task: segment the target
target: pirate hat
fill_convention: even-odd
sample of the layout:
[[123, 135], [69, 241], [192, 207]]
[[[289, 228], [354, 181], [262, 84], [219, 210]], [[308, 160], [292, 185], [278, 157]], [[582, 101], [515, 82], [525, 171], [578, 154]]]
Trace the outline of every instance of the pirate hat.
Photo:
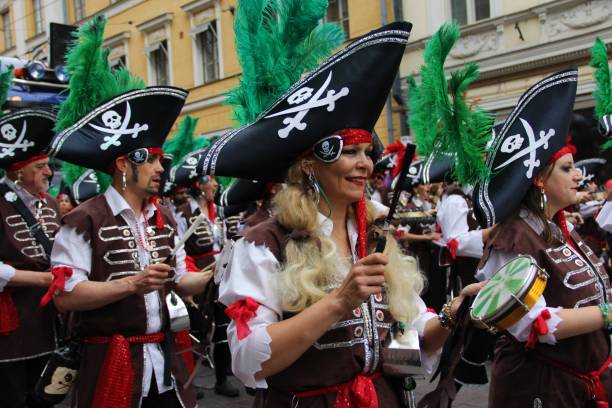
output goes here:
[[196, 128], [199, 120], [187, 114], [179, 124], [176, 133], [164, 143], [163, 147], [164, 157], [163, 161], [164, 171], [160, 188], [160, 195], [166, 195], [171, 194], [176, 187], [181, 186], [185, 187], [189, 184], [175, 184], [171, 176], [172, 169], [176, 166], [184, 162], [185, 158], [191, 153], [208, 145], [208, 140], [204, 137], [198, 137], [194, 138]]
[[268, 181], [282, 181], [287, 170], [297, 157], [315, 146], [314, 154], [321, 158], [332, 158], [339, 153], [343, 142], [341, 137], [331, 137], [336, 132], [343, 129], [360, 129], [371, 132], [385, 103], [398, 69], [411, 28], [411, 23], [397, 22], [369, 33], [333, 56], [293, 86], [253, 122], [229, 132], [216, 141], [206, 153], [201, 156], [198, 164], [204, 174], [239, 177]]
[[149, 148], [160, 148], [186, 99], [187, 91], [177, 88], [160, 86], [145, 88], [144, 82], [125, 69], [114, 70], [110, 68], [108, 61], [108, 53], [102, 49], [106, 21], [103, 16], [97, 16], [80, 27], [75, 35], [76, 39], [66, 57], [66, 69], [70, 76], [70, 92], [68, 97], [60, 106], [56, 128], [57, 133], [52, 142], [51, 153], [61, 159], [85, 167], [107, 172], [114, 159], [138, 149]]
[[187, 91], [178, 88], [163, 86], [165, 87], [149, 87], [124, 93], [97, 107], [73, 125], [59, 133], [54, 138], [51, 147], [51, 153], [58, 158], [82, 166], [108, 172], [109, 166], [116, 158], [140, 148], [160, 148], [179, 114], [187, 96]]
[[53, 130], [55, 123], [55, 115], [50, 112], [42, 110], [24, 109], [0, 117], [0, 168], [6, 169], [19, 163], [25, 164], [29, 161], [41, 157], [45, 154], [53, 135]]
[[87, 169], [73, 184], [69, 186], [69, 194], [72, 199], [77, 205], [101, 193], [102, 189], [99, 178], [99, 176], [95, 170], [91, 169]]
[[581, 160], [575, 163], [575, 167], [581, 170], [583, 178], [580, 183], [581, 188], [585, 187], [588, 181], [595, 180], [600, 170], [604, 167], [607, 162], [604, 158], [591, 158], [587, 159]]
[[237, 179], [221, 194], [215, 198], [216, 204], [222, 206], [229, 206], [245, 204], [246, 205], [257, 200], [264, 199], [269, 194], [267, 188], [267, 183], [254, 180], [244, 179]]
[[205, 174], [201, 172], [201, 166], [198, 164], [202, 162], [204, 156], [211, 146], [208, 145], [193, 151], [182, 158], [177, 165], [173, 166], [170, 170], [168, 181], [170, 188], [176, 188], [177, 186], [188, 187], [192, 185], [196, 181]]
[[[406, 176], [402, 189], [408, 191], [414, 186], [420, 184], [428, 184], [448, 181], [451, 179], [452, 167], [454, 162], [454, 158], [450, 156], [442, 154], [433, 154], [424, 160], [417, 160], [411, 163]], [[393, 187], [397, 181], [397, 177], [394, 181]]]
[[531, 87], [519, 98], [518, 103], [504, 123], [499, 133], [495, 134], [486, 163], [491, 175], [483, 181], [476, 184], [474, 191], [474, 203], [475, 213], [482, 226], [489, 227], [506, 219], [517, 209], [539, 171], [546, 166], [553, 154], [566, 145], [566, 139], [577, 87], [577, 69], [568, 69], [548, 76]]

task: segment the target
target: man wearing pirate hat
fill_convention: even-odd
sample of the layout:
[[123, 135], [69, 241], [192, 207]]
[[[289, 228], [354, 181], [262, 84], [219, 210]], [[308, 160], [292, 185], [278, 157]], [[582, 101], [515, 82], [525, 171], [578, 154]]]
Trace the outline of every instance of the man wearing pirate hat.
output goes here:
[[[55, 311], [53, 307], [40, 307], [39, 303], [51, 281], [49, 258], [54, 237], [59, 227], [59, 212], [56, 200], [46, 193], [52, 173], [46, 151], [53, 135], [55, 115], [47, 111], [26, 109], [0, 116], [0, 167], [7, 172], [0, 182], [0, 389], [0, 407], [37, 407], [50, 406], [35, 400], [32, 391], [51, 353], [57, 345], [54, 323]], [[6, 91], [10, 82], [10, 73], [4, 73], [1, 80]]]
[[[93, 197], [65, 216], [52, 255], [53, 272], [57, 279], [54, 302], [60, 310], [78, 312], [76, 331], [82, 339], [81, 363], [74, 396], [78, 407], [162, 407], [195, 406], [195, 394], [192, 387], [185, 387], [188, 375], [183, 360], [175, 352], [167, 303], [172, 301], [171, 289], [185, 296], [201, 292], [211, 275], [186, 272], [184, 250], [180, 248], [170, 256], [178, 241], [176, 226], [171, 214], [153, 199], [159, 190], [163, 168], [161, 164], [163, 142], [185, 102], [187, 91], [171, 87], [144, 87], [141, 81], [133, 79], [127, 71], [111, 71], [101, 48], [105, 20], [98, 16], [79, 29], [78, 41], [68, 54], [67, 66], [71, 74], [70, 95], [60, 108], [57, 133], [52, 143], [51, 153], [60, 159], [110, 174], [113, 182], [103, 194]], [[89, 94], [88, 105], [80, 96]]]

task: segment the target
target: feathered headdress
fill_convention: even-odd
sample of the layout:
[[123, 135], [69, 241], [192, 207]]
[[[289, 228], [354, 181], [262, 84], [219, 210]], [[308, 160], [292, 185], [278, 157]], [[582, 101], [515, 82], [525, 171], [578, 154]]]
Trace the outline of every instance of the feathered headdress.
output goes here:
[[[8, 98], [8, 94], [13, 76], [13, 65], [8, 65], [6, 71], [0, 72], [0, 107], [4, 105]], [[0, 116], [4, 113], [0, 108]]]
[[116, 69], [111, 69], [108, 61], [109, 49], [102, 50], [104, 30], [107, 21], [101, 14], [85, 24], [74, 34], [75, 38], [66, 57], [66, 70], [70, 76], [69, 87], [70, 91], [67, 99], [61, 103], [54, 131], [59, 132], [69, 127], [104, 102], [130, 90], [141, 89], [145, 87], [143, 80], [131, 74], [126, 68]]
[[236, 48], [242, 71], [242, 77], [238, 86], [229, 91], [227, 101], [232, 107], [234, 119], [242, 126], [253, 121], [292, 85], [298, 81], [302, 74], [317, 67], [321, 61], [330, 56], [334, 49], [344, 42], [345, 36], [339, 25], [331, 23], [319, 23], [325, 17], [328, 5], [328, 0], [249, 0], [239, 1], [234, 24]]
[[[115, 70], [111, 69], [108, 60], [109, 50], [102, 50], [103, 37], [106, 20], [103, 16], [98, 16], [79, 28], [77, 32], [73, 34], [75, 38], [66, 56], [66, 69], [70, 76], [69, 87], [70, 91], [67, 99], [61, 103], [54, 131], [59, 132], [69, 127], [102, 103], [120, 94], [131, 90], [144, 88], [145, 84], [140, 78], [132, 76], [128, 70], [124, 68]], [[89, 169], [66, 162], [62, 162], [62, 175], [64, 181], [67, 185], [71, 185]], [[102, 192], [112, 183], [109, 175], [100, 172], [96, 172]]]
[[196, 150], [204, 148], [209, 143], [207, 139], [203, 137], [194, 138], [195, 131], [197, 126], [198, 120], [187, 114], [184, 119], [179, 124], [175, 135], [164, 143], [163, 148], [164, 153], [172, 156], [171, 166], [173, 167], [181, 162], [182, 159], [188, 154]]
[[[594, 76], [596, 84], [596, 89], [593, 94], [596, 102], [595, 109], [595, 116], [599, 119], [612, 115], [612, 88], [610, 70], [608, 62], [607, 48], [605, 43], [598, 37], [595, 41], [594, 45], [591, 50], [592, 57], [589, 65], [595, 69]], [[612, 148], [612, 139], [602, 145], [602, 149], [605, 150]]]
[[477, 106], [470, 106], [465, 99], [466, 90], [479, 76], [478, 64], [470, 63], [460, 70], [452, 72], [450, 81], [447, 81], [444, 69], [444, 63], [450, 51], [460, 35], [459, 27], [455, 22], [442, 25], [425, 47], [424, 58], [425, 62], [421, 69], [421, 84], [417, 86], [416, 79], [409, 77], [409, 124], [414, 133], [420, 155], [427, 156], [434, 154], [454, 155], [456, 159], [453, 171], [453, 178], [462, 184], [475, 184], [489, 173], [484, 162], [487, 144], [490, 139], [494, 119], [492, 115]]

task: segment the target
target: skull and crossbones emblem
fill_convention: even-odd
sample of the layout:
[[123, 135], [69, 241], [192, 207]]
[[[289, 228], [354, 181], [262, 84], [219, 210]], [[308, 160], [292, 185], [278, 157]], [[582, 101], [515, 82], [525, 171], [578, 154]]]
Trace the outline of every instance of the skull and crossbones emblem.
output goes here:
[[4, 125], [0, 128], [0, 133], [2, 134], [3, 138], [9, 141], [13, 141], [17, 136], [17, 131], [13, 125], [9, 123]]
[[[540, 160], [537, 159], [537, 150], [540, 148], [547, 150], [549, 146], [547, 141], [555, 135], [555, 130], [551, 128], [547, 132], [543, 130], [539, 131], [539, 138], [536, 140], [535, 134], [531, 125], [526, 120], [519, 118], [527, 135], [528, 145], [496, 167], [494, 170], [498, 170], [520, 159], [524, 156], [529, 155], [527, 159], [523, 160], [523, 165], [527, 168], [526, 175], [528, 179], [532, 178], [534, 169], [540, 166]], [[522, 147], [523, 138], [519, 135], [512, 135], [502, 144], [501, 151], [507, 153], [511, 153]]]
[[330, 141], [326, 141], [322, 143], [321, 147], [321, 151], [322, 155], [326, 156], [326, 157], [331, 155], [334, 153], [331, 144], [328, 142]]
[[189, 179], [193, 179], [193, 178], [197, 177], [197, 172], [196, 167], [197, 169], [197, 164], [199, 161], [200, 155], [196, 156], [198, 157], [193, 156], [189, 157], [186, 159], [186, 163], [187, 164], [183, 165], [183, 168], [190, 170], [189, 177]]
[[135, 123], [132, 128], [128, 128], [131, 117], [131, 108], [129, 102], [126, 100], [126, 106], [125, 117], [122, 117], [120, 114], [113, 110], [106, 111], [102, 116], [102, 122], [106, 127], [99, 126], [91, 123], [90, 126], [99, 131], [110, 135], [104, 137], [103, 142], [100, 146], [100, 150], [106, 150], [111, 146], [121, 146], [121, 136], [125, 135], [129, 135], [134, 139], [138, 137], [139, 133], [149, 129], [148, 124], [143, 124]]
[[0, 135], [9, 142], [11, 142], [17, 138], [17, 139], [14, 143], [4, 143], [0, 142], [0, 158], [9, 157], [13, 157], [15, 154], [15, 150], [20, 149], [25, 153], [29, 147], [32, 147], [36, 144], [26, 139], [25, 136], [27, 129], [27, 122], [24, 120], [21, 131], [17, 137], [17, 129], [10, 123], [4, 124], [0, 129]]
[[[295, 114], [293, 117], [289, 116], [284, 119], [282, 123], [288, 126], [278, 130], [278, 136], [283, 139], [288, 137], [291, 131], [295, 129], [302, 131], [308, 127], [306, 123], [302, 121], [312, 108], [327, 107], [327, 112], [335, 111], [336, 101], [349, 94], [349, 87], [344, 87], [338, 92], [334, 90], [327, 90], [332, 78], [331, 70], [323, 85], [312, 95], [313, 88], [303, 87], [298, 90], [288, 97], [287, 102], [291, 105], [298, 105], [267, 116], [264, 118], [271, 118], [279, 116]], [[321, 97], [326, 90], [327, 92], [325, 97]]]

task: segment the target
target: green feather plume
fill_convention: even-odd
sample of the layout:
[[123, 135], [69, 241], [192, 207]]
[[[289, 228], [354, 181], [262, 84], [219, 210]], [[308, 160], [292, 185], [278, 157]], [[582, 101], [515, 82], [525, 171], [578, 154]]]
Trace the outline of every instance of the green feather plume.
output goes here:
[[186, 155], [196, 150], [203, 148], [208, 145], [208, 140], [203, 137], [194, 138], [195, 131], [197, 126], [198, 120], [189, 115], [187, 115], [179, 124], [176, 133], [164, 143], [163, 148], [164, 153], [172, 154], [173, 157], [171, 165], [172, 166], [178, 165]]
[[298, 81], [303, 73], [316, 68], [321, 61], [330, 56], [334, 49], [343, 43], [345, 37], [341, 28], [336, 24], [327, 23], [321, 24], [320, 20], [325, 16], [328, 4], [327, 0], [243, 0], [238, 3], [234, 24], [237, 54], [242, 68], [242, 77], [238, 86], [229, 91], [227, 103], [232, 106], [234, 119], [241, 125], [252, 122], [292, 85]]
[[494, 119], [491, 114], [477, 107], [470, 107], [465, 99], [465, 93], [470, 85], [480, 76], [477, 64], [473, 63], [466, 65], [463, 69], [451, 73], [451, 79], [448, 83], [444, 70], [444, 63], [453, 46], [460, 36], [459, 26], [455, 23], [449, 23], [441, 26], [426, 46], [424, 54], [425, 63], [421, 68], [421, 84], [417, 85], [415, 78], [409, 78], [408, 106], [410, 110], [409, 125], [415, 137], [419, 154], [426, 156], [435, 153], [455, 155], [456, 161], [453, 170], [453, 176], [460, 184], [474, 184], [487, 175], [488, 170], [484, 162], [487, 144], [490, 138]]
[[108, 50], [102, 50], [102, 44], [106, 19], [102, 16], [96, 16], [80, 28], [75, 35], [75, 39], [66, 57], [66, 69], [70, 76], [69, 86], [70, 92], [68, 98], [61, 104], [54, 131], [62, 131], [76, 122], [96, 107], [118, 95], [131, 90], [144, 88], [144, 83], [141, 79], [133, 77], [127, 70], [111, 70], [108, 61]]
[[600, 118], [606, 115], [612, 114], [612, 92], [610, 71], [608, 61], [607, 48], [605, 43], [598, 37], [595, 41], [594, 45], [591, 50], [592, 57], [590, 61], [590, 66], [596, 69], [594, 75], [597, 87], [593, 95], [596, 101], [595, 112], [596, 116]]
[[[4, 104], [8, 98], [8, 94], [13, 76], [13, 65], [8, 65], [6, 71], [0, 73], [0, 106], [4, 105]], [[0, 109], [0, 116], [2, 115], [2, 111]]]
[[[595, 69], [594, 77], [596, 84], [596, 89], [593, 94], [596, 102], [595, 109], [595, 114], [598, 119], [606, 115], [612, 114], [612, 96], [611, 73], [609, 66], [606, 44], [598, 37], [597, 37], [591, 51], [592, 58], [589, 65]], [[602, 150], [612, 149], [612, 139], [604, 143], [601, 147]]]

